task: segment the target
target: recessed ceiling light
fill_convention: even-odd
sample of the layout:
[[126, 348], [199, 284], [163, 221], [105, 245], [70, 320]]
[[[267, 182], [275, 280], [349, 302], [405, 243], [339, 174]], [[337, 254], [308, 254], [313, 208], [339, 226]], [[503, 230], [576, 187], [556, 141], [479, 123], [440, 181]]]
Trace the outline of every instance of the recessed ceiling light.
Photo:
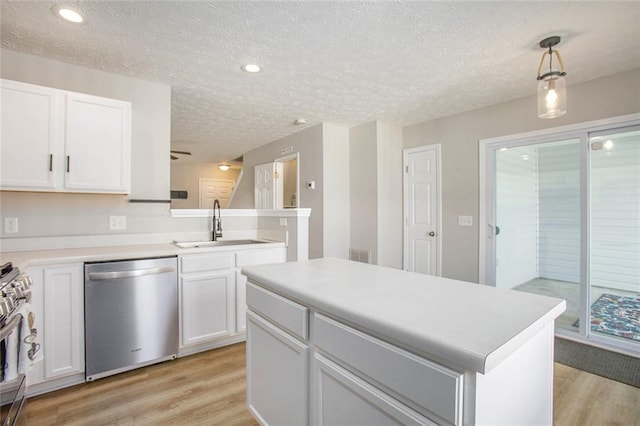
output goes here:
[[258, 73], [262, 71], [262, 67], [256, 64], [246, 64], [241, 67], [241, 69], [244, 71], [248, 73]]
[[69, 22], [77, 23], [81, 23], [85, 20], [77, 11], [65, 6], [59, 6], [57, 5], [52, 8], [53, 13]]

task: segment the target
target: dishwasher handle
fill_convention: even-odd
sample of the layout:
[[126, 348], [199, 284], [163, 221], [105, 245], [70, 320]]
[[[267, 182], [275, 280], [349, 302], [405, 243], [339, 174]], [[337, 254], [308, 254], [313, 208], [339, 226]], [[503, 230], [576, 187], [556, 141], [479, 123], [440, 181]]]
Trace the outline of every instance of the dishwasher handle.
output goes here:
[[89, 280], [94, 281], [111, 280], [115, 279], [139, 277], [143, 276], [160, 274], [164, 273], [173, 272], [176, 270], [174, 267], [164, 266], [166, 267], [161, 267], [145, 269], [141, 269], [121, 271], [101, 272], [92, 272], [88, 274]]

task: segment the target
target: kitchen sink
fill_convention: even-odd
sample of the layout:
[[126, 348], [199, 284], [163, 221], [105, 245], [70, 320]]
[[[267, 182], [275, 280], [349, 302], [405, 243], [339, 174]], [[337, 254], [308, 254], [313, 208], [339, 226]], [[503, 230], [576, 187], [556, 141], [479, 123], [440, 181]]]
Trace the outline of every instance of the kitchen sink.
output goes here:
[[269, 241], [263, 241], [246, 239], [244, 240], [228, 240], [210, 241], [188, 242], [174, 242], [174, 246], [175, 245], [181, 248], [206, 248], [210, 247], [231, 246], [240, 245], [255, 244], [266, 243]]

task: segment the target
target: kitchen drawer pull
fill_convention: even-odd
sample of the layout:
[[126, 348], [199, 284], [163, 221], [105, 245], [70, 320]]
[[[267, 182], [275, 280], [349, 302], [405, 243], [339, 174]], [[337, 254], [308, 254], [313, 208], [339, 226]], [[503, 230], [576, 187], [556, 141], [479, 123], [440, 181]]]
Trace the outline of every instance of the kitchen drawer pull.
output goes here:
[[67, 161], [67, 165], [66, 170], [68, 174], [70, 171], [70, 157], [68, 154], [66, 157]]
[[49, 154], [49, 171], [52, 172], [53, 170], [53, 154]]
[[123, 271], [101, 272], [97, 272], [89, 273], [89, 279], [94, 281], [99, 280], [107, 280], [123, 278], [128, 278], [159, 274], [163, 273], [172, 272], [176, 269], [172, 267], [160, 267], [158, 268], [154, 268], [133, 270]]

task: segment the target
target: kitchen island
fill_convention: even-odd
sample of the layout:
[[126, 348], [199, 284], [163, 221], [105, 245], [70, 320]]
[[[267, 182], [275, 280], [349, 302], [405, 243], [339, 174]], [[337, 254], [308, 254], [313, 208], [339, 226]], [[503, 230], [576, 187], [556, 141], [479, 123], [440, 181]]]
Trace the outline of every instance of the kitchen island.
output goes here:
[[249, 280], [247, 291], [247, 372], [249, 409], [259, 422], [266, 424], [469, 424], [551, 424], [553, 407], [553, 322], [566, 308], [563, 300], [338, 259], [316, 259], [309, 261], [246, 267], [241, 271]]

